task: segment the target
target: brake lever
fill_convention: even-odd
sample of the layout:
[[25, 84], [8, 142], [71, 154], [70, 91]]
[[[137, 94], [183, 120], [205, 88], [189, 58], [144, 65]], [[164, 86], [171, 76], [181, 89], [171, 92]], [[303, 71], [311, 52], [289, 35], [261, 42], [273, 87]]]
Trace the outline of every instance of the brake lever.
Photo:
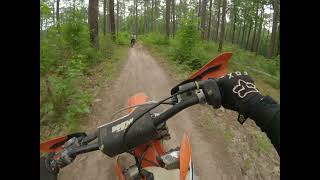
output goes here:
[[48, 165], [52, 171], [60, 171], [56, 169], [60, 169], [72, 163], [75, 158], [75, 155], [74, 157], [69, 155], [69, 152], [76, 148], [80, 147], [80, 140], [78, 139], [82, 139], [85, 137], [81, 136], [83, 137], [73, 137], [71, 138], [66, 142], [62, 146], [62, 150], [59, 152], [50, 153], [47, 158], [48, 158]]
[[55, 152], [50, 152], [52, 153], [49, 153], [47, 157], [45, 159], [45, 165], [47, 170], [52, 174], [58, 174], [60, 169], [57, 163], [57, 159], [56, 154]]

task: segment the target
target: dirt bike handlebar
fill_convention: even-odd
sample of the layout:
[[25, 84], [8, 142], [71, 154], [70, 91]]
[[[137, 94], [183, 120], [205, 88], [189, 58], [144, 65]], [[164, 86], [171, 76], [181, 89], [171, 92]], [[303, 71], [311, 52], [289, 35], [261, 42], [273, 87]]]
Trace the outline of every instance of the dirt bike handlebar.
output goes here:
[[[211, 83], [215, 80], [204, 80], [206, 81], [193, 82], [193, 84], [187, 84], [184, 86], [179, 87], [180, 90], [172, 95], [157, 102], [146, 104], [137, 108], [129, 115], [123, 117], [116, 121], [103, 125], [99, 127], [99, 140], [101, 147], [101, 151], [110, 157], [113, 157], [124, 152], [130, 152], [137, 146], [150, 142], [150, 141], [161, 137], [158, 127], [164, 122], [182, 110], [198, 103], [205, 103], [208, 99], [208, 104], [212, 105], [214, 101], [220, 98], [213, 98], [215, 94], [220, 96], [220, 90]], [[170, 99], [173, 106], [163, 112], [152, 112], [152, 110], [159, 106], [163, 102]]]
[[173, 107], [162, 113], [153, 121], [156, 126], [164, 122], [182, 110], [196, 104], [210, 101], [214, 108], [219, 108], [221, 103], [221, 98], [218, 86], [217, 85], [215, 80], [211, 79], [208, 80], [201, 81], [195, 82], [197, 81], [187, 83], [182, 85], [178, 87], [178, 92], [187, 92], [192, 91], [196, 92], [192, 95], [189, 95], [189, 97], [182, 101], [174, 105]]
[[184, 109], [189, 107], [191, 106], [199, 103], [199, 98], [195, 96], [192, 97], [184, 101], [173, 106], [173, 107], [162, 113], [154, 120], [154, 125], [156, 126], [164, 122], [169, 119], [176, 114]]
[[80, 154], [81, 154], [94, 151], [99, 150], [99, 144], [97, 143], [92, 143], [94, 144], [90, 144], [83, 146], [81, 146], [68, 152], [68, 154], [70, 157], [74, 157]]
[[[163, 123], [184, 109], [196, 104], [208, 102], [210, 98], [215, 101], [220, 101], [220, 93], [217, 93], [217, 87], [213, 84], [211, 84], [216, 82], [213, 80], [205, 80], [207, 81], [191, 82], [187, 83], [183, 85], [179, 86], [179, 91], [174, 98], [176, 98], [177, 101], [173, 103], [174, 105], [154, 118], [152, 123], [149, 118], [144, 122], [150, 122], [152, 127], [156, 127], [162, 123]], [[61, 160], [68, 159], [74, 159], [77, 155], [98, 150], [101, 145], [102, 144], [98, 142], [90, 144], [88, 143], [94, 140], [98, 137], [97, 132], [93, 134], [87, 136], [73, 144], [78, 144], [68, 148], [68, 147], [63, 155], [66, 157]], [[209, 90], [213, 92], [213, 94], [218, 94], [219, 96], [212, 98], [212, 95], [209, 96], [208, 94]], [[116, 141], [110, 145], [108, 149], [116, 146], [114, 143], [122, 143]], [[153, 138], [152, 137], [144, 139], [145, 143]], [[70, 160], [62, 164], [69, 164], [73, 160]], [[130, 144], [130, 137], [129, 142]]]

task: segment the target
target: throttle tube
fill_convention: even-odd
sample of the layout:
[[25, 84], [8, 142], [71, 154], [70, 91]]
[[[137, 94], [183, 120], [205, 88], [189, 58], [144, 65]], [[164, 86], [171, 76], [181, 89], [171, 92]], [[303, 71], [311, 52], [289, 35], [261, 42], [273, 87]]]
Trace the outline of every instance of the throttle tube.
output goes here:
[[199, 100], [197, 96], [193, 96], [188, 99], [177, 104], [173, 106], [173, 107], [162, 113], [159, 116], [158, 115], [154, 121], [154, 125], [156, 126], [164, 122], [182, 110], [186, 108], [196, 104], [199, 103]]
[[[198, 87], [197, 86], [194, 80], [193, 82], [191, 82], [184, 84], [180, 86], [179, 87], [179, 92], [181, 93], [189, 91], [194, 90]], [[197, 81], [197, 82], [199, 86], [199, 88], [203, 88], [205, 84], [206, 84], [208, 80], [204, 80], [202, 81]]]
[[74, 157], [80, 154], [81, 154], [93, 151], [99, 150], [99, 144], [97, 143], [93, 143], [95, 144], [91, 144], [84, 146], [77, 148], [79, 149], [74, 149], [70, 151], [69, 151], [68, 155], [71, 157]]
[[81, 143], [83, 144], [87, 144], [92, 141], [96, 139], [97, 137], [97, 132], [94, 132], [96, 133], [87, 136], [83, 138]]
[[[198, 81], [199, 88], [203, 89], [206, 99], [206, 100], [208, 104], [213, 106], [213, 108], [217, 109], [221, 107], [221, 96], [219, 87], [215, 79], [209, 79], [208, 80]], [[189, 91], [194, 90], [197, 88], [196, 83], [194, 82], [190, 82], [179, 86], [179, 91], [180, 93]]]

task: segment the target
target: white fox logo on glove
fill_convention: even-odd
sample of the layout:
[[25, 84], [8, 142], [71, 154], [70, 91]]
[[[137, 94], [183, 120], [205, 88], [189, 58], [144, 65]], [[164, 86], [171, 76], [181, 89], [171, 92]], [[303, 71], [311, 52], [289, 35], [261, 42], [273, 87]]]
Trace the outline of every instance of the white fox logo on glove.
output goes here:
[[232, 90], [236, 95], [237, 93], [239, 97], [242, 98], [246, 97], [249, 93], [259, 92], [254, 84], [250, 82], [247, 82], [243, 80], [240, 79], [239, 78], [238, 83]]

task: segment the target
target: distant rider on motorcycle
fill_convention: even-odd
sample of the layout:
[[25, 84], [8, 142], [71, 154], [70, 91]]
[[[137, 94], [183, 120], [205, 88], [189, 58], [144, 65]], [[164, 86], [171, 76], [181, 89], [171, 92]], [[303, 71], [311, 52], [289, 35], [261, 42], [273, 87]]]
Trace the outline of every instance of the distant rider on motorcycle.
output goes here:
[[136, 34], [132, 34], [131, 39], [131, 46], [132, 48], [135, 43], [136, 41]]

